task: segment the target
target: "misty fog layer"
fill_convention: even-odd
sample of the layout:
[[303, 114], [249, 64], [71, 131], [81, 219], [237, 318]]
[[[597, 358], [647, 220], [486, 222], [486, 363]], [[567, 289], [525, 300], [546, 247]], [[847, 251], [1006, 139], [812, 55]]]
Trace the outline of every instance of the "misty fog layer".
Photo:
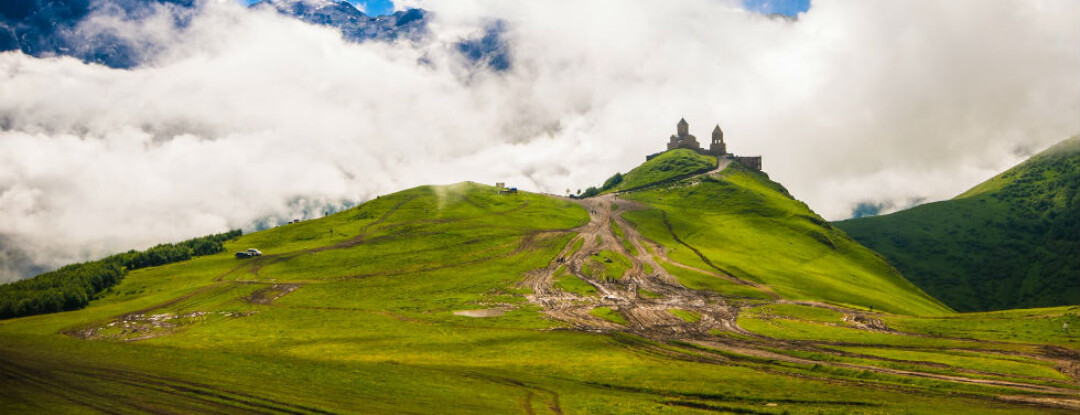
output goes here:
[[[251, 10], [229, 2], [206, 3], [182, 28], [164, 10], [142, 22], [95, 15], [80, 28], [133, 39], [153, 50], [153, 60], [131, 70], [112, 69], [67, 58], [33, 58], [14, 51], [0, 56], [0, 260], [0, 282], [32, 270], [239, 227], [250, 229], [259, 218], [290, 218], [421, 184], [504, 181], [526, 190], [559, 193], [598, 184], [616, 171], [625, 172], [663, 148], [679, 117], [687, 117], [692, 133], [704, 138], [719, 122], [732, 153], [764, 156], [764, 171], [828, 219], [845, 219], [859, 203], [902, 207], [907, 201], [948, 199], [1080, 129], [1080, 3], [1073, 1], [996, 1], [900, 2], [816, 0], [796, 21], [746, 12], [733, 2], [694, 0], [677, 2], [458, 0], [402, 3], [433, 11], [429, 36], [420, 41], [350, 43], [334, 29], [309, 25], [267, 10]], [[504, 21], [512, 65], [500, 73], [464, 59], [453, 44], [482, 34], [493, 21]]]

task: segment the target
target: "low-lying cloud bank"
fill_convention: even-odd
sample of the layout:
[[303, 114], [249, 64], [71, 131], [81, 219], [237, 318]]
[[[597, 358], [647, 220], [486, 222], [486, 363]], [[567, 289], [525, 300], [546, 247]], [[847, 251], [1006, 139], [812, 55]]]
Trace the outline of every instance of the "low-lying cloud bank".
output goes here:
[[[0, 280], [18, 278], [36, 265], [48, 266], [252, 224], [265, 217], [290, 218], [335, 205], [426, 183], [506, 181], [529, 190], [557, 193], [597, 184], [616, 171], [626, 171], [663, 146], [680, 116], [688, 118], [692, 132], [703, 138], [719, 122], [734, 153], [764, 155], [765, 170], [827, 219], [845, 219], [859, 203], [902, 205], [913, 199], [937, 200], [950, 197], [1080, 129], [1080, 3], [1072, 1], [913, 2], [818, 1], [795, 21], [748, 13], [732, 2], [696, 0], [678, 2], [453, 0], [409, 3], [432, 11], [429, 36], [421, 41], [350, 43], [332, 28], [312, 26], [267, 10], [251, 10], [232, 3], [206, 3], [179, 28], [168, 15], [134, 21], [99, 16], [82, 29], [140, 38], [154, 58], [131, 70], [112, 69], [67, 58], [32, 58], [17, 52], [0, 53], [0, 257]], [[511, 62], [504, 72], [464, 59], [457, 46], [461, 39], [480, 36], [496, 21], [502, 22]]]

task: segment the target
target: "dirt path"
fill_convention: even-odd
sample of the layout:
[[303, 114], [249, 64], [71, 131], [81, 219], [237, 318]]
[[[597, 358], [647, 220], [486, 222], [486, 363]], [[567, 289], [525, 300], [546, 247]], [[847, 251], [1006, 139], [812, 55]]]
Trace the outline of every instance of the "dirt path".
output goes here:
[[[620, 217], [624, 211], [641, 207], [638, 203], [620, 199], [614, 194], [576, 201], [589, 212], [590, 222], [574, 230], [578, 234], [547, 267], [529, 272], [523, 284], [533, 290], [529, 300], [542, 306], [548, 315], [580, 329], [603, 331], [627, 331], [647, 337], [664, 339], [703, 335], [714, 329], [734, 329], [735, 311], [722, 296], [689, 289], [679, 284], [678, 279], [665, 271], [649, 251], [658, 246], [644, 240], [632, 225]], [[623, 275], [616, 278], [604, 278], [597, 275], [595, 270], [604, 268], [606, 264], [599, 260], [598, 254], [604, 251], [616, 252], [627, 259], [630, 265]], [[567, 273], [563, 278], [577, 278], [595, 288], [598, 295], [581, 295], [561, 290], [554, 285], [556, 274], [561, 268]], [[627, 320], [627, 324], [620, 324], [589, 314], [598, 307], [606, 307], [618, 312]], [[696, 321], [687, 321], [669, 312], [673, 309], [689, 311], [697, 317]], [[612, 224], [617, 224], [625, 236], [625, 242], [634, 248], [632, 253], [612, 229]], [[577, 251], [573, 250], [579, 239], [581, 246]], [[665, 262], [676, 263], [662, 255]], [[715, 273], [707, 274], [725, 278]]]
[[[681, 263], [669, 257], [665, 247], [642, 236], [621, 214], [629, 210], [643, 208], [641, 204], [609, 194], [575, 201], [589, 212], [590, 222], [572, 231], [578, 234], [548, 266], [529, 272], [522, 284], [533, 291], [526, 298], [543, 308], [545, 314], [576, 329], [597, 332], [623, 332], [670, 344], [691, 344], [704, 348], [678, 357], [716, 364], [732, 364], [733, 356], [811, 366], [818, 365], [897, 376], [923, 378], [946, 382], [984, 385], [1011, 389], [1021, 393], [1052, 394], [1035, 400], [1009, 395], [1000, 396], [996, 399], [1060, 408], [1080, 408], [1075, 389], [1036, 383], [1053, 381], [1049, 379], [1031, 379], [1035, 383], [1025, 383], [1018, 378], [992, 373], [970, 373], [975, 376], [986, 375], [996, 377], [987, 379], [842, 362], [843, 352], [817, 346], [813, 343], [776, 339], [745, 331], [736, 323], [741, 306], [718, 294], [688, 289], [662, 267], [660, 262], [758, 289], [772, 297], [768, 302], [776, 304], [796, 304], [830, 309], [843, 313], [845, 327], [894, 334], [920, 336], [891, 329], [876, 314], [818, 302], [784, 300], [766, 286], [732, 276], [716, 266], [693, 247], [683, 243], [669, 226], [672, 236], [700, 256], [713, 270], [702, 269]], [[605, 266], [598, 255], [603, 251], [614, 252], [625, 257], [631, 266], [618, 278], [603, 277], [594, 271]], [[558, 288], [556, 278], [577, 278], [595, 288], [597, 295], [581, 295]], [[811, 360], [780, 353], [772, 350], [793, 350], [837, 356], [836, 360]], [[601, 306], [615, 311], [626, 320], [625, 325], [594, 315], [593, 311]], [[688, 320], [677, 316], [671, 310], [690, 311]], [[864, 359], [884, 362], [891, 359], [872, 356], [859, 356]], [[614, 223], [621, 229], [625, 239], [620, 239], [612, 229]], [[1041, 360], [1055, 360], [1053, 356], [1024, 355]], [[734, 333], [733, 337], [717, 337], [718, 332]], [[957, 367], [957, 373], [969, 373]]]

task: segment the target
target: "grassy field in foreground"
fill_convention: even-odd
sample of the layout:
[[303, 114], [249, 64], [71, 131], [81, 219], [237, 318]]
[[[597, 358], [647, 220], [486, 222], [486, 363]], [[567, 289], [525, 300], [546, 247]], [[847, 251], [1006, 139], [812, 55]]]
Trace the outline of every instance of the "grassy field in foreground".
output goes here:
[[[876, 314], [887, 326], [886, 330], [859, 330], [849, 317], [835, 310], [803, 305], [785, 304], [760, 306], [745, 311], [738, 319], [739, 326], [757, 335], [800, 341], [808, 348], [819, 352], [781, 352], [800, 358], [824, 362], [856, 364], [895, 370], [909, 370], [975, 379], [1001, 380], [1036, 385], [1052, 385], [1077, 390], [1076, 380], [1064, 373], [1058, 365], [1080, 352], [1080, 334], [1051, 328], [1059, 322], [1080, 320], [1080, 315], [1071, 312], [1077, 308], [1013, 310], [1008, 313], [1020, 316], [996, 315], [992, 313], [976, 313], [954, 314], [947, 317], [917, 317]], [[1062, 347], [1059, 361], [1048, 355], [1036, 355], [1044, 347], [1040, 343]]]
[[[494, 188], [469, 183], [450, 186], [425, 186], [385, 196], [335, 215], [247, 235], [227, 245], [227, 252], [159, 267], [137, 270], [82, 310], [0, 321], [0, 413], [306, 413], [585, 414], [845, 414], [945, 413], [960, 414], [1069, 413], [1065, 410], [999, 401], [997, 395], [1021, 393], [997, 387], [864, 374], [860, 371], [765, 361], [731, 353], [713, 355], [702, 347], [673, 341], [651, 340], [620, 332], [596, 333], [576, 330], [546, 316], [523, 297], [530, 292], [521, 284], [528, 271], [547, 266], [567, 246], [582, 247], [572, 230], [588, 221], [585, 210], [569, 202], [533, 194], [499, 195]], [[999, 371], [1014, 377], [1044, 377], [1046, 366], [1019, 358], [982, 360], [969, 355], [942, 355], [933, 358], [965, 368]], [[841, 313], [790, 305], [773, 305], [792, 321], [814, 326], [842, 321]], [[889, 323], [932, 332], [942, 319], [889, 315]], [[597, 307], [593, 314], [625, 326], [629, 320], [610, 308]], [[235, 260], [230, 253], [252, 246], [267, 254], [257, 259]], [[505, 313], [483, 319], [456, 315], [454, 311], [494, 309]], [[673, 312], [682, 321], [705, 319], [700, 314]], [[563, 281], [563, 289], [589, 291], [578, 282]], [[1052, 341], [1075, 350], [1074, 338], [1068, 336]], [[880, 352], [872, 342], [857, 353], [867, 356]], [[743, 324], [760, 320], [756, 310], [738, 320]], [[795, 339], [809, 336], [782, 331], [770, 334]], [[1040, 345], [1015, 343], [1015, 350], [1027, 350]], [[904, 355], [906, 359], [930, 359], [921, 355]]]
[[[1010, 310], [991, 312], [967, 313], [938, 318], [911, 318], [900, 316], [892, 316], [885, 319], [890, 326], [909, 332], [934, 336], [947, 336], [986, 340], [1048, 343], [1080, 350], [1080, 332], [1074, 329], [1080, 324], [1080, 306], [1066, 306], [1049, 308]], [[1064, 328], [1066, 322], [1070, 328], [1067, 332]]]

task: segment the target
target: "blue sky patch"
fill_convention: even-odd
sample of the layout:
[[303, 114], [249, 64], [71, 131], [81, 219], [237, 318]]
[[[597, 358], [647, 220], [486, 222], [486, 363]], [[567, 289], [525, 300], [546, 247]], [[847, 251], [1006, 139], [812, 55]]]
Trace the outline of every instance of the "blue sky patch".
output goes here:
[[347, 0], [365, 12], [368, 16], [385, 15], [392, 14], [394, 11], [394, 6], [392, 1], [388, 0]]
[[799, 13], [807, 11], [810, 7], [810, 0], [743, 0], [744, 7], [752, 11], [764, 14], [778, 14], [795, 17]]
[[[795, 16], [799, 13], [807, 11], [810, 7], [811, 0], [743, 0], [744, 6], [749, 10], [765, 14], [779, 14], [789, 16]], [[346, 0], [362, 9], [368, 16], [385, 15], [392, 14], [394, 10], [394, 3], [390, 0]], [[256, 0], [248, 0], [248, 3], [252, 3]]]

